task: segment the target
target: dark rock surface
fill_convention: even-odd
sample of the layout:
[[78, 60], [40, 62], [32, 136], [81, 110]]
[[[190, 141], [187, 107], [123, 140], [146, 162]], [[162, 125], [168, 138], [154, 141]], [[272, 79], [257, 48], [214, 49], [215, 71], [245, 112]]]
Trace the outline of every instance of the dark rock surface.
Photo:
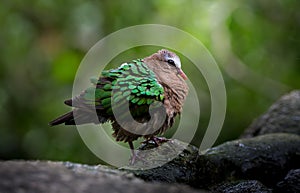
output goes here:
[[[196, 162], [199, 152], [197, 148], [191, 145], [185, 143], [178, 140], [170, 140], [160, 147], [155, 149], [155, 151], [151, 152], [140, 151], [138, 155], [144, 159], [142, 160], [138, 160], [134, 165], [123, 168], [123, 169], [133, 173], [136, 176], [146, 181], [155, 181], [171, 183], [182, 183], [197, 186], [192, 183], [198, 183], [197, 178], [198, 180], [197, 173], [198, 171]], [[160, 162], [165, 163], [160, 166], [150, 169], [145, 170], [142, 168], [150, 168], [155, 162]], [[185, 148], [176, 158], [172, 160], [167, 160], [170, 158], [177, 152], [183, 147]], [[148, 147], [142, 147], [145, 149]], [[143, 160], [147, 160], [146, 162]]]
[[[205, 180], [209, 183], [214, 184], [219, 181], [228, 180], [254, 179], [258, 180], [264, 184], [271, 187], [275, 186], [278, 181], [283, 178], [286, 173], [291, 169], [296, 168], [300, 166], [300, 136], [292, 134], [281, 134], [271, 134], [259, 136], [254, 138], [238, 140], [229, 142], [208, 150], [199, 156], [198, 163], [199, 173], [204, 175], [203, 181]], [[207, 168], [211, 168], [208, 171]]]
[[[298, 171], [285, 176], [291, 169], [300, 167], [300, 136], [293, 134], [278, 133], [259, 136], [254, 138], [231, 141], [205, 151], [198, 154], [198, 149], [190, 145], [175, 159], [159, 167], [146, 170], [137, 169], [132, 166], [133, 170], [128, 167], [121, 170], [111, 168], [104, 166], [90, 166], [65, 162], [16, 161], [6, 161], [0, 162], [0, 192], [166, 192], [203, 192], [203, 190], [194, 189], [185, 185], [189, 185], [195, 188], [210, 189], [217, 193], [221, 187], [225, 188], [223, 192], [231, 192], [238, 189], [245, 190], [263, 190], [267, 192], [271, 187], [274, 190], [288, 187], [292, 190], [298, 187], [299, 175]], [[176, 140], [172, 140], [161, 150], [167, 157], [168, 147], [171, 154], [175, 147], [188, 145]], [[154, 162], [156, 158], [150, 154], [144, 155], [142, 150], [139, 155]], [[150, 162], [145, 163], [141, 161], [137, 166], [140, 167]], [[294, 179], [293, 185], [288, 184]], [[258, 182], [250, 181], [248, 180], [257, 180]], [[219, 188], [215, 184], [221, 184]], [[162, 155], [157, 157], [161, 159]]]
[[57, 193], [85, 193], [83, 192], [92, 193], [110, 193], [115, 192], [142, 193], [148, 193], [153, 192], [157, 193], [162, 192], [166, 193], [205, 192], [200, 190], [196, 190], [184, 185], [152, 183], [148, 183], [136, 178], [131, 174], [114, 170], [104, 166], [89, 166], [85, 165], [59, 162], [24, 161], [5, 161], [0, 163], [0, 192], [6, 193], [15, 192], [24, 193], [22, 192]]
[[[235, 188], [248, 189], [277, 189], [285, 187], [290, 181], [292, 175], [285, 176], [291, 169], [300, 167], [300, 136], [293, 134], [283, 134], [278, 133], [259, 136], [254, 138], [231, 141], [205, 151], [198, 154], [198, 150], [194, 146], [189, 146], [175, 159], [163, 165], [156, 168], [146, 170], [130, 169], [130, 167], [120, 170], [102, 166], [90, 166], [65, 162], [15, 161], [8, 161], [0, 162], [0, 192], [166, 192], [203, 192], [203, 190], [194, 189], [185, 185], [189, 185], [195, 188], [210, 189], [218, 184], [222, 184], [227, 187], [229, 193]], [[176, 140], [168, 141], [169, 145], [164, 148], [168, 148], [176, 147], [183, 143]], [[250, 180], [257, 180], [265, 186], [262, 186], [258, 183], [246, 182]], [[296, 179], [296, 185], [298, 180], [297, 175], [291, 179]], [[166, 149], [162, 150], [166, 155]], [[241, 180], [247, 181], [241, 184]], [[154, 156], [149, 158], [155, 160]], [[295, 188], [294, 185], [290, 188]]]
[[255, 120], [253, 122], [245, 131], [241, 136], [241, 138], [248, 138], [260, 135], [271, 133], [292, 133], [300, 135], [300, 90], [296, 90], [282, 97], [275, 103], [271, 106], [267, 112]]
[[275, 187], [276, 183], [282, 179], [290, 169], [300, 167], [300, 136], [293, 134], [278, 133], [272, 134], [264, 135], [248, 139], [243, 139], [227, 142], [223, 144], [207, 150], [197, 155], [197, 149], [190, 147], [177, 158], [159, 167], [147, 170], [133, 170], [132, 173], [146, 181], [155, 181], [173, 183], [184, 183], [197, 188], [206, 188], [225, 181], [240, 180], [246, 180], [255, 179], [270, 187]]
[[254, 180], [250, 180], [248, 181], [240, 181], [230, 182], [219, 184], [210, 189], [212, 190], [210, 191], [217, 193], [271, 193], [272, 191], [272, 190], [268, 188], [258, 181]]
[[300, 192], [300, 169], [296, 169], [294, 170], [290, 170], [284, 179], [277, 184], [277, 189], [276, 193], [277, 192], [293, 193]]

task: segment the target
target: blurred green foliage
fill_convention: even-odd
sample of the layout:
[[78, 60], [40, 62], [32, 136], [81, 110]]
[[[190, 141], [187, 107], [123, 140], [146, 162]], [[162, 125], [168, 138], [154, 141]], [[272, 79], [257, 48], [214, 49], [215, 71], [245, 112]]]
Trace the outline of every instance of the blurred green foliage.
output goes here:
[[[225, 123], [217, 143], [236, 138], [251, 122], [255, 118], [265, 111], [279, 96], [289, 91], [300, 87], [300, 35], [300, 1], [294, 0], [254, 1], [228, 1], [206, 0], [198, 1], [168, 0], [112, 1], [108, 0], [98, 1], [68, 0], [57, 1], [35, 0], [22, 1], [18, 0], [13, 1], [3, 0], [0, 7], [0, 143], [0, 159], [40, 159], [65, 160], [88, 163], [100, 163], [99, 159], [91, 153], [81, 140], [75, 126], [61, 126], [50, 128], [47, 122], [70, 109], [62, 104], [64, 99], [71, 97], [73, 79], [81, 60], [85, 54], [98, 40], [115, 31], [129, 26], [148, 23], [166, 24], [177, 27], [188, 32], [202, 41], [216, 59], [223, 73], [227, 91], [228, 105]], [[188, 60], [183, 57], [183, 68], [196, 85], [201, 101], [201, 119], [198, 131], [193, 143], [198, 145], [209, 120], [210, 112], [209, 92], [202, 77], [193, 77], [194, 66], [184, 64]], [[136, 48], [127, 52], [126, 58], [119, 57], [111, 62], [119, 66], [121, 62], [150, 54], [146, 50]]]

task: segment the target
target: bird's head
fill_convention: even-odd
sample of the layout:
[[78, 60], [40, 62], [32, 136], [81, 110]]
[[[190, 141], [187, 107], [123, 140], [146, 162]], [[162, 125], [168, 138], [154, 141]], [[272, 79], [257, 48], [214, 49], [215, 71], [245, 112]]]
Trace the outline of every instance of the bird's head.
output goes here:
[[160, 50], [158, 52], [151, 56], [149, 57], [153, 57], [160, 61], [164, 62], [165, 67], [169, 69], [173, 70], [185, 80], [187, 79], [187, 78], [186, 74], [182, 71], [181, 66], [181, 62], [179, 57], [174, 53], [168, 50], [164, 49]]
[[187, 77], [183, 71], [182, 72], [181, 66], [181, 62], [179, 57], [174, 53], [168, 50], [164, 49], [160, 50], [159, 49], [158, 53], [161, 57], [162, 61], [166, 62], [169, 65], [174, 68], [174, 66], [176, 70], [179, 75], [185, 80], [187, 79]]

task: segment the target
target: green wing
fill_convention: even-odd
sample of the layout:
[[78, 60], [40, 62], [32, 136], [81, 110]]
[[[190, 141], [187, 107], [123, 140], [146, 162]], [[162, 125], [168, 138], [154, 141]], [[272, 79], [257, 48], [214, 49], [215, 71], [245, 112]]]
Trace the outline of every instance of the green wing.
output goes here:
[[119, 68], [111, 70], [103, 71], [99, 79], [92, 78], [91, 81], [94, 85], [86, 90], [85, 91], [82, 96], [85, 104], [88, 105], [95, 105], [96, 108], [101, 114], [112, 115], [112, 102], [120, 107], [120, 110], [122, 110], [122, 106], [129, 102], [133, 114], [142, 114], [149, 109], [143, 107], [148, 106], [156, 102], [162, 102], [164, 98], [164, 90], [161, 84], [157, 80], [156, 76], [153, 71], [149, 69], [145, 63], [141, 59], [130, 62], [122, 64]]

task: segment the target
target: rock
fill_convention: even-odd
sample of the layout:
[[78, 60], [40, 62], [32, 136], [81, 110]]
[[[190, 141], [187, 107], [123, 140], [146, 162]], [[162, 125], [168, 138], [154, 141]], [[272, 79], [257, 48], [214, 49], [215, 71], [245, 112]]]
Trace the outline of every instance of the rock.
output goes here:
[[70, 193], [80, 193], [85, 192], [94, 193], [104, 193], [119, 192], [138, 193], [142, 192], [144, 193], [157, 192], [172, 193], [187, 192], [198, 193], [204, 191], [196, 190], [184, 185], [149, 183], [143, 181], [130, 174], [102, 166], [90, 166], [78, 164], [59, 162], [26, 161], [2, 161], [0, 164], [0, 192], [25, 192]]
[[[155, 149], [156, 150], [151, 152], [145, 151], [139, 151], [138, 156], [144, 160], [138, 160], [133, 166], [129, 166], [123, 169], [127, 171], [132, 172], [136, 176], [146, 181], [155, 181], [171, 183], [180, 183], [192, 185], [197, 182], [197, 174], [196, 161], [199, 153], [198, 148], [187, 144], [178, 140], [170, 140], [159, 147]], [[145, 170], [144, 168], [150, 168], [153, 164], [158, 165], [155, 163], [164, 163], [160, 166], [155, 168]], [[180, 151], [182, 151], [175, 159], [171, 160], [169, 159], [171, 158]], [[147, 149], [149, 148], [144, 146], [143, 149]], [[183, 151], [183, 146], [185, 148]]]
[[[222, 184], [230, 190], [236, 188], [246, 189], [251, 187], [256, 189], [263, 188], [259, 183], [245, 181], [256, 179], [268, 188], [276, 188], [286, 187], [290, 178], [285, 179], [282, 183], [277, 184], [286, 175], [288, 171], [294, 168], [300, 168], [300, 136], [293, 134], [277, 133], [275, 134], [269, 134], [247, 139], [243, 139], [227, 142], [223, 144], [199, 153], [197, 148], [186, 144], [177, 140], [171, 140], [157, 152], [152, 154], [143, 155], [144, 151], [140, 151], [138, 155], [144, 158], [150, 158], [151, 162], [160, 163], [161, 159], [168, 158], [168, 154], [174, 155], [175, 149], [179, 147], [185, 147], [185, 149], [174, 159], [156, 168], [146, 170], [139, 168], [145, 164], [142, 159], [138, 165], [125, 168], [121, 170], [102, 166], [90, 166], [66, 162], [16, 161], [5, 161], [0, 162], [0, 192], [115, 192], [162, 192], [166, 193], [171, 192], [203, 192], [203, 190], [196, 190], [185, 185], [189, 185], [195, 188], [209, 189], [213, 187], [217, 184]], [[225, 184], [230, 182], [232, 185]]]
[[250, 180], [246, 181], [242, 181], [228, 182], [220, 184], [217, 185], [212, 188], [211, 189], [212, 192], [217, 193], [243, 193], [247, 192], [256, 193], [271, 193], [272, 191], [272, 190], [268, 188], [261, 183], [255, 180]]
[[271, 106], [267, 112], [255, 120], [245, 131], [241, 136], [241, 138], [248, 138], [260, 135], [271, 133], [292, 133], [300, 135], [300, 90], [296, 90], [282, 97], [275, 103]]
[[300, 166], [300, 136], [292, 134], [281, 134], [270, 134], [248, 139], [242, 139], [225, 143], [219, 146], [210, 149], [200, 154], [198, 160], [199, 176], [202, 176], [201, 182], [205, 182], [208, 184], [215, 184], [218, 182], [229, 180], [242, 180], [255, 179], [270, 187], [275, 186], [278, 181], [283, 178], [286, 173], [291, 169]]
[[244, 180], [255, 179], [270, 187], [274, 187], [279, 180], [281, 180], [290, 169], [300, 167], [300, 136], [292, 134], [277, 133], [260, 136], [248, 139], [242, 139], [228, 142], [202, 152], [198, 156], [196, 149], [190, 146], [181, 154], [173, 160], [159, 167], [147, 170], [128, 170], [141, 179], [148, 181], [153, 181], [173, 183], [184, 183], [197, 188], [208, 188], [216, 184], [228, 181], [237, 180]]
[[277, 188], [276, 188], [275, 192], [280, 192], [291, 193], [300, 192], [300, 169], [297, 169], [289, 171], [285, 178], [277, 184]]

